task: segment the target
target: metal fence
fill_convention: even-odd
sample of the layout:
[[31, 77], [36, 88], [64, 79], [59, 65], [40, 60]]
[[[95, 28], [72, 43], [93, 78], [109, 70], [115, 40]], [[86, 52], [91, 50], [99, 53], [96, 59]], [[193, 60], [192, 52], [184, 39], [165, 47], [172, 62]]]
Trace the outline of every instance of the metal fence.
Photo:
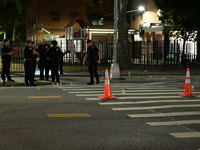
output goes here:
[[[187, 43], [186, 48], [183, 56], [182, 44], [178, 41], [174, 41], [166, 45], [163, 41], [146, 42], [140, 41], [136, 41], [129, 43], [129, 49], [122, 52], [126, 54], [125, 62], [119, 55], [118, 57], [119, 65], [122, 65], [119, 63], [126, 63], [122, 69], [126, 70], [127, 69], [158, 69], [162, 68], [167, 69], [172, 69], [182, 67], [188, 67], [196, 69], [200, 68], [199, 67], [199, 62], [197, 59], [197, 54], [196, 43]], [[69, 51], [63, 58], [64, 63], [63, 68], [64, 71], [83, 71], [87, 70], [87, 66], [82, 66], [82, 61], [85, 54], [85, 44], [84, 47], [84, 51], [77, 46], [79, 45], [74, 45], [76, 46], [73, 51], [69, 49]], [[26, 44], [22, 42], [11, 42], [11, 47], [14, 52], [12, 58], [11, 71], [21, 71], [24, 69], [23, 60], [24, 59], [23, 54], [23, 50]], [[113, 43], [101, 42], [95, 43], [101, 51], [102, 58], [101, 62], [103, 62], [99, 65], [99, 69], [103, 69], [111, 67], [113, 52]], [[59, 45], [62, 49], [62, 51], [66, 51], [66, 47], [64, 42], [60, 42]], [[0, 67], [2, 67], [1, 60], [0, 62]], [[76, 42], [79, 43], [81, 42]]]
[[197, 51], [196, 42], [186, 43], [185, 50], [183, 51], [182, 47], [182, 43], [180, 43], [180, 42], [176, 40], [164, 45], [164, 41], [144, 42], [140, 41], [132, 43], [132, 49], [131, 47], [132, 53], [131, 60], [134, 67], [141, 67], [141, 65], [144, 69], [147, 68], [166, 68], [170, 69], [174, 68], [183, 67], [198, 68], [199, 60], [198, 62], [197, 55]]

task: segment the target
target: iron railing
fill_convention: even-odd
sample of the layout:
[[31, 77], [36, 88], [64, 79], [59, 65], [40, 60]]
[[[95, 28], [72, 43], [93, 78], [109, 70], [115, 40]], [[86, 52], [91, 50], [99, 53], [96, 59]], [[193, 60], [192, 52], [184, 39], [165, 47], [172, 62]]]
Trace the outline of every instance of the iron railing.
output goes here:
[[[119, 66], [121, 62], [122, 63], [126, 63], [122, 69], [158, 69], [162, 68], [169, 69], [178, 68], [182, 66], [184, 67], [188, 67], [196, 69], [199, 68], [199, 62], [197, 59], [197, 54], [196, 43], [187, 43], [185, 51], [183, 52], [181, 43], [175, 40], [167, 45], [162, 41], [145, 42], [141, 41], [136, 41], [129, 43], [129, 49], [123, 51], [127, 54], [123, 61], [119, 55], [118, 58]], [[63, 66], [64, 71], [76, 71], [87, 70], [87, 67], [82, 65], [82, 61], [85, 54], [85, 51], [80, 50], [76, 51], [76, 49], [72, 52], [70, 49], [68, 52], [63, 58], [64, 65]], [[24, 58], [23, 54], [23, 50], [25, 46], [25, 43], [19, 42], [11, 42], [11, 47], [14, 52], [12, 59], [11, 70], [16, 71], [22, 71], [24, 68], [23, 62]], [[99, 69], [103, 69], [111, 67], [113, 52], [113, 43], [101, 42], [95, 43], [99, 48], [101, 52], [102, 58], [100, 66], [99, 64]], [[66, 51], [65, 47], [65, 43], [59, 43], [59, 45], [62, 49], [62, 51]], [[0, 62], [0, 67], [2, 67], [1, 60]]]

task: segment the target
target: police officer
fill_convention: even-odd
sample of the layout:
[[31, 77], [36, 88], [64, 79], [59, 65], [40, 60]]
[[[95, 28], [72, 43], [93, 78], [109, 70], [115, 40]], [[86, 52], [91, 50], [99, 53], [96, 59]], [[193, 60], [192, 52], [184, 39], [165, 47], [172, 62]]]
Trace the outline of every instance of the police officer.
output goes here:
[[1, 50], [2, 56], [2, 63], [3, 67], [2, 68], [2, 72], [1, 77], [3, 81], [4, 84], [5, 82], [5, 76], [6, 76], [8, 81], [14, 82], [15, 81], [11, 79], [10, 73], [10, 69], [11, 57], [13, 53], [11, 49], [9, 47], [9, 41], [10, 40], [6, 39], [2, 42], [4, 42], [4, 44]]
[[90, 76], [90, 82], [86, 84], [90, 85], [93, 85], [94, 83], [94, 76], [96, 79], [96, 84], [99, 84], [99, 77], [97, 71], [97, 65], [100, 64], [100, 60], [101, 60], [100, 56], [100, 52], [98, 48], [93, 44], [91, 40], [87, 40], [87, 42], [86, 42], [88, 47], [87, 50], [87, 52], [83, 60], [83, 64], [84, 66], [87, 59], [88, 64], [88, 68]]
[[50, 67], [51, 71], [52, 82], [55, 82], [55, 78], [56, 78], [56, 82], [60, 82], [59, 79], [59, 62], [62, 56], [62, 52], [58, 46], [56, 45], [58, 44], [57, 41], [55, 41], [55, 40], [51, 42], [52, 45], [47, 52], [47, 60], [49, 60]]
[[[34, 56], [33, 54], [33, 57], [32, 61], [33, 59], [34, 69], [34, 77], [35, 78], [36, 65], [36, 61], [38, 56], [38, 54], [37, 52]], [[35, 42], [32, 42], [32, 47], [31, 45], [32, 50], [36, 52], [36, 49]], [[38, 81], [36, 80], [34, 79], [35, 80], [33, 81]]]
[[36, 51], [39, 53], [39, 58], [38, 67], [40, 71], [40, 79], [38, 80], [44, 80], [44, 70], [45, 72], [45, 77], [48, 82], [49, 78], [49, 68], [50, 70], [49, 65], [46, 55], [46, 54], [50, 46], [46, 44], [46, 40], [44, 39], [43, 38], [42, 42], [38, 47]]
[[24, 50], [24, 57], [25, 61], [24, 59], [25, 75], [25, 85], [27, 86], [31, 85], [29, 86], [33, 86], [35, 85], [34, 82], [34, 65], [33, 58], [34, 60], [34, 55], [38, 54], [37, 53], [36, 51], [33, 51], [32, 47], [32, 43], [29, 39], [26, 44], [27, 44]]

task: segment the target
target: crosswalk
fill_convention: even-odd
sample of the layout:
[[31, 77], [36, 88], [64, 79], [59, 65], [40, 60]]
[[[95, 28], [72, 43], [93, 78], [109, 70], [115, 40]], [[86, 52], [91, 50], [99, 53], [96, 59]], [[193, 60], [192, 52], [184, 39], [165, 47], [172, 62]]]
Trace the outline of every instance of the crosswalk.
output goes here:
[[[183, 93], [183, 88], [177, 88], [174, 86], [157, 85], [147, 84], [138, 84], [134, 86], [126, 83], [127, 84], [120, 84], [112, 85], [112, 94], [119, 98], [116, 100], [107, 100], [103, 101], [97, 97], [103, 96], [104, 92], [104, 85], [87, 86], [81, 85], [61, 86], [62, 90], [71, 94], [75, 94], [78, 97], [82, 97], [88, 101], [96, 101], [99, 105], [104, 106], [110, 106], [113, 111], [118, 111], [123, 112], [132, 119], [140, 119], [145, 118], [146, 124], [152, 127], [165, 126], [196, 125], [200, 125], [200, 111], [198, 111], [200, 107], [200, 99], [198, 96], [194, 98], [186, 97], [182, 97], [177, 94]], [[178, 138], [200, 138], [200, 130], [196, 131], [192, 129], [184, 128], [186, 130], [185, 132], [169, 133], [169, 135]], [[200, 94], [200, 92], [193, 91], [194, 94]], [[158, 117], [160, 121], [156, 121]], [[161, 120], [165, 117], [165, 121]], [[151, 121], [154, 119], [155, 117], [155, 121]]]

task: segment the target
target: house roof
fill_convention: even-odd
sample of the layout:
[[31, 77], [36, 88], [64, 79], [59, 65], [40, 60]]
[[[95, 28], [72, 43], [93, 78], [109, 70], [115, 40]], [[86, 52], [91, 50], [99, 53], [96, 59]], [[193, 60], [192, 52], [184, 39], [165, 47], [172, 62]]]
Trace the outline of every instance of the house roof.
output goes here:
[[81, 27], [82, 28], [87, 27], [90, 25], [80, 16], [77, 17], [69, 22], [65, 27], [65, 28], [73, 26], [75, 22], [76, 23], [77, 22]]

